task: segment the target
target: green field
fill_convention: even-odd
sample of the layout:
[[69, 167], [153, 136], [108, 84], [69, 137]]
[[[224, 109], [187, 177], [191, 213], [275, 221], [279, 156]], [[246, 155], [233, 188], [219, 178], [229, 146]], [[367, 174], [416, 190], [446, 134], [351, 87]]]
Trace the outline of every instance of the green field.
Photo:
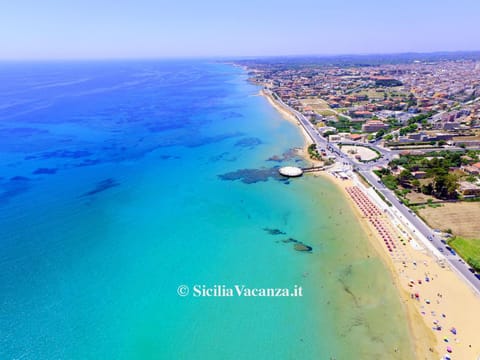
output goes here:
[[457, 251], [461, 256], [464, 259], [474, 268], [478, 271], [480, 271], [480, 239], [468, 239], [457, 236], [449, 242], [449, 245]]

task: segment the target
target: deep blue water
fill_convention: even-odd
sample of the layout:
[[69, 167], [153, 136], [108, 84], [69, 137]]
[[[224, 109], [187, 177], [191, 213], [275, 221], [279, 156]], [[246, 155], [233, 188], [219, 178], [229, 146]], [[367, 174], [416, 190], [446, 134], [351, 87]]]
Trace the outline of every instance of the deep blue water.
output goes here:
[[[380, 261], [374, 258], [356, 221], [332, 184], [310, 177], [289, 182], [277, 177], [275, 166], [303, 162], [288, 151], [304, 144], [296, 127], [281, 118], [247, 81], [243, 70], [224, 64], [194, 61], [6, 63], [0, 65], [0, 359], [312, 359], [351, 356], [361, 350], [366, 354], [385, 354], [396, 346], [410, 352], [402, 310]], [[250, 287], [304, 287], [303, 298], [179, 298], [177, 288], [180, 284], [232, 285], [244, 284]], [[381, 300], [365, 294], [367, 305], [359, 308], [344, 287], [360, 292], [378, 287], [386, 294]], [[311, 254], [294, 251], [289, 236], [314, 247]], [[383, 320], [387, 313], [396, 325], [386, 326]], [[342, 221], [334, 221], [335, 214], [342, 214]], [[273, 161], [275, 154], [284, 160]]]

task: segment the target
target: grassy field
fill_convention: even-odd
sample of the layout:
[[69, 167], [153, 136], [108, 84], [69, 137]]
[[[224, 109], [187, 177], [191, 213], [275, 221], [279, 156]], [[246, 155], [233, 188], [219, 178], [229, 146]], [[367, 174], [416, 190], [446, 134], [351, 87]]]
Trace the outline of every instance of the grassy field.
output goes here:
[[319, 111], [315, 111], [319, 114], [323, 116], [332, 116], [336, 114], [334, 111], [330, 110], [317, 110]]
[[480, 271], [480, 239], [468, 239], [460, 237], [456, 237], [455, 239], [449, 242], [449, 244], [453, 248], [471, 265], [478, 271]]
[[[410, 204], [421, 203], [426, 203], [430, 200], [433, 201], [437, 201], [437, 199], [430, 195], [426, 195], [422, 193], [414, 192], [416, 191], [412, 191], [405, 196], [409, 200]], [[431, 179], [428, 181], [427, 182], [431, 182]], [[420, 182], [422, 183], [422, 179]]]
[[325, 110], [330, 109], [330, 108], [327, 102], [321, 99], [317, 99], [319, 98], [315, 99], [302, 99], [301, 98], [300, 103], [305, 106], [310, 106], [315, 111]]
[[368, 90], [364, 90], [354, 94], [357, 95], [366, 95], [370, 98], [368, 99], [374, 99], [383, 100], [384, 98], [384, 92], [376, 92], [375, 89], [366, 89]]
[[456, 203], [444, 203], [441, 207], [433, 208], [427, 206], [418, 210], [420, 215], [432, 228], [436, 229], [445, 230], [450, 229], [455, 236], [448, 244], [457, 251], [459, 255], [473, 267], [480, 271], [480, 202], [458, 202]]
[[451, 229], [454, 235], [466, 238], [480, 238], [480, 202], [458, 202], [454, 203], [445, 203], [440, 207], [436, 208], [426, 207], [418, 211], [420, 215], [432, 228], [442, 230]]

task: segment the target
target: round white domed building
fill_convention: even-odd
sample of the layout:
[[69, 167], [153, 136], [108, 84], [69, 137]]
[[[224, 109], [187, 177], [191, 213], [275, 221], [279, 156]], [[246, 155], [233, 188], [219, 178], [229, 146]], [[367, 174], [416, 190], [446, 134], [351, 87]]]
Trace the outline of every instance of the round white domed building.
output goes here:
[[292, 166], [284, 166], [286, 167], [282, 167], [278, 170], [281, 175], [287, 177], [298, 177], [302, 175], [303, 174], [303, 170], [301, 168]]

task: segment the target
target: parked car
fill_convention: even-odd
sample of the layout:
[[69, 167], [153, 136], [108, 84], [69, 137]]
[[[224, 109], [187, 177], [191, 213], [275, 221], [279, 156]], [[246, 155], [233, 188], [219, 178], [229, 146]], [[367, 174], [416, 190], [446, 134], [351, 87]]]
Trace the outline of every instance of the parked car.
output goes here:
[[446, 245], [447, 250], [453, 255], [456, 255], [456, 253], [451, 247], [447, 246]]

